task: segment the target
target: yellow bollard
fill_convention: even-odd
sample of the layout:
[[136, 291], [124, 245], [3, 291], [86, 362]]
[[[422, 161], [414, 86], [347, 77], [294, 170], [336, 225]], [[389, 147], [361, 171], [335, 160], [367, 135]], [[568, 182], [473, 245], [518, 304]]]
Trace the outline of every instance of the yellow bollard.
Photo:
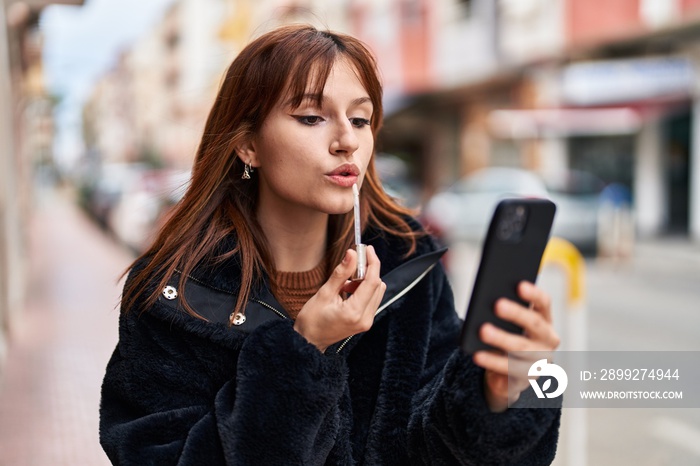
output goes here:
[[540, 267], [541, 268], [549, 264], [554, 264], [560, 266], [566, 273], [569, 286], [567, 298], [567, 306], [569, 309], [581, 307], [585, 300], [585, 262], [582, 255], [574, 245], [568, 241], [557, 237], [552, 237], [549, 241], [543, 255]]

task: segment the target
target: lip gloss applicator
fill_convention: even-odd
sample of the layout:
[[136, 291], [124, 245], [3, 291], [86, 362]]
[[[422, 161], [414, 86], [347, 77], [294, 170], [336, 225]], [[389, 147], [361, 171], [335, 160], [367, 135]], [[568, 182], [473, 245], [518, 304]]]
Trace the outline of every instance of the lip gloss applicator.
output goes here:
[[366, 245], [361, 243], [360, 207], [359, 190], [357, 184], [353, 184], [352, 188], [354, 201], [354, 224], [355, 246], [357, 254], [357, 260], [358, 260], [356, 273], [353, 277], [353, 281], [363, 280], [365, 276], [367, 264], [366, 249]]

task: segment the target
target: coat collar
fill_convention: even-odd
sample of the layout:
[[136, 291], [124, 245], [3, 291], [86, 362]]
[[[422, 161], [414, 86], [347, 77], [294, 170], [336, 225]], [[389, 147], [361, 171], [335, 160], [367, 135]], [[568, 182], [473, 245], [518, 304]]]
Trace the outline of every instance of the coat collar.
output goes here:
[[[420, 256], [436, 251], [438, 247], [433, 238], [427, 235], [418, 238], [416, 242], [416, 250], [407, 258], [408, 245], [404, 239], [389, 234], [379, 229], [368, 228], [363, 234], [363, 243], [373, 246], [381, 262], [380, 276], [385, 276], [400, 265]], [[197, 266], [189, 275], [199, 282], [218, 290], [229, 293], [238, 294], [241, 277], [241, 259], [240, 254], [234, 254], [224, 260], [213, 263], [203, 263]], [[234, 250], [237, 245], [237, 237], [233, 234], [225, 238], [217, 248], [216, 254], [222, 254]], [[422, 227], [415, 219], [408, 217], [407, 221], [414, 231], [421, 231]], [[260, 293], [267, 287], [265, 277], [258, 286]]]
[[[433, 269], [447, 249], [437, 249], [433, 239], [426, 235], [418, 239], [416, 251], [408, 259], [404, 259], [408, 247], [404, 240], [384, 233], [371, 231], [365, 234], [365, 242], [374, 247], [381, 261], [381, 278], [388, 286], [377, 313], [378, 317], [387, 308], [398, 301], [426, 275]], [[199, 313], [208, 320], [227, 324], [239, 290], [241, 270], [239, 254], [234, 254], [226, 260], [210, 265], [196, 267], [188, 276], [189, 280], [185, 288], [188, 303]], [[261, 324], [269, 320], [289, 317], [273, 296], [265, 279], [254, 289], [246, 309], [245, 322], [235, 327], [240, 331], [249, 332]], [[164, 292], [159, 299], [170, 307], [179, 307], [179, 299], [172, 299]], [[222, 246], [224, 252], [235, 248], [235, 240], [228, 238]], [[175, 287], [180, 276], [174, 276], [169, 286]]]

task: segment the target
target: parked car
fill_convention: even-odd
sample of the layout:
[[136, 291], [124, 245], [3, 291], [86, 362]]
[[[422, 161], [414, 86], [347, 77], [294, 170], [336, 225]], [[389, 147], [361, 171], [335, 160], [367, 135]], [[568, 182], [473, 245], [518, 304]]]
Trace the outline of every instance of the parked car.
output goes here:
[[492, 167], [480, 170], [458, 181], [447, 189], [436, 194], [427, 202], [423, 210], [424, 221], [448, 244], [461, 241], [477, 242], [482, 240], [488, 227], [488, 223], [497, 203], [503, 199], [511, 197], [548, 197], [548, 193], [543, 181], [532, 172], [514, 168]]
[[142, 252], [149, 246], [158, 230], [169, 213], [173, 205], [177, 203], [183, 195], [189, 182], [190, 172], [181, 170], [163, 168], [145, 171], [132, 183], [125, 187], [119, 202], [115, 207], [110, 218], [110, 228], [119, 240], [137, 252]]
[[529, 197], [548, 198], [557, 204], [557, 211], [554, 222], [552, 234], [568, 240], [585, 252], [589, 252], [597, 243], [597, 227], [599, 203], [598, 196], [603, 183], [594, 182], [596, 177], [576, 172], [569, 173], [561, 178], [549, 180], [549, 185], [535, 172], [517, 168], [497, 167], [489, 167], [473, 173], [432, 197], [423, 209], [423, 219], [442, 240], [446, 244], [457, 242], [481, 242], [485, 236], [491, 216], [497, 203], [502, 199], [516, 197]]
[[114, 238], [139, 254], [149, 245], [155, 232], [161, 225], [170, 208], [180, 200], [189, 182], [190, 172], [171, 169], [154, 169], [139, 163], [115, 163], [101, 165], [99, 170], [85, 182], [82, 201], [88, 211], [99, 224], [114, 236]]
[[141, 164], [115, 163], [106, 163], [98, 166], [84, 177], [82, 190], [83, 194], [82, 201], [86, 209], [104, 229], [111, 230], [110, 219], [116, 206], [120, 203], [126, 189], [136, 183], [146, 168]]

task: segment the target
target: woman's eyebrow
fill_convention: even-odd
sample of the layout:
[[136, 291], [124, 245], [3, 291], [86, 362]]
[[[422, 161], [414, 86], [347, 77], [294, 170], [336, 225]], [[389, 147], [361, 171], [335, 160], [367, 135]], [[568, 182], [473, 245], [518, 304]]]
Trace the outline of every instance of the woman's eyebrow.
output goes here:
[[357, 106], [361, 105], [365, 103], [370, 103], [371, 105], [371, 101], [370, 97], [366, 96], [358, 98], [357, 98], [352, 101], [351, 103], [353, 106]]

